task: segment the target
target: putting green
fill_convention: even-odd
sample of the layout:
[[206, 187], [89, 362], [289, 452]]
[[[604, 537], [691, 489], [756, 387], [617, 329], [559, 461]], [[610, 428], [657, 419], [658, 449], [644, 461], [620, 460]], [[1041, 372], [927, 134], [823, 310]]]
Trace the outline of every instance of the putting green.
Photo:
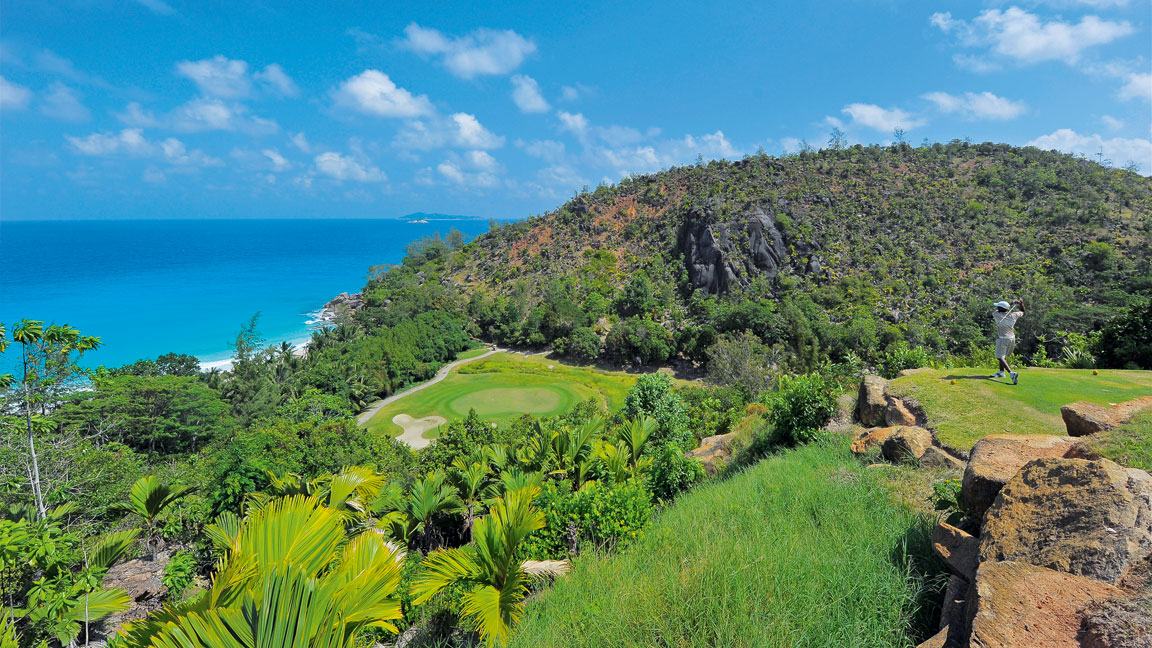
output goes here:
[[1019, 385], [1012, 385], [1007, 379], [991, 380], [988, 369], [959, 368], [924, 371], [893, 380], [891, 391], [914, 398], [924, 407], [930, 426], [936, 429], [939, 439], [943, 444], [968, 451], [981, 437], [996, 433], [1065, 435], [1066, 431], [1060, 412], [1061, 407], [1076, 401], [1086, 401], [1106, 406], [1135, 398], [1152, 394], [1152, 371], [1101, 370], [1094, 374], [1092, 370], [1021, 368]]
[[[457, 367], [443, 380], [395, 401], [380, 410], [366, 425], [367, 430], [391, 436], [398, 436], [403, 430], [391, 421], [397, 414], [406, 414], [417, 419], [429, 416], [440, 416], [450, 421], [465, 417], [472, 408], [482, 417], [493, 422], [506, 422], [527, 414], [543, 417], [559, 415], [591, 397], [609, 410], [621, 408], [627, 391], [637, 377], [631, 374], [568, 364], [555, 359], [538, 356], [527, 357], [511, 353], [500, 353]], [[425, 433], [424, 438], [435, 438], [438, 434], [438, 428]]]

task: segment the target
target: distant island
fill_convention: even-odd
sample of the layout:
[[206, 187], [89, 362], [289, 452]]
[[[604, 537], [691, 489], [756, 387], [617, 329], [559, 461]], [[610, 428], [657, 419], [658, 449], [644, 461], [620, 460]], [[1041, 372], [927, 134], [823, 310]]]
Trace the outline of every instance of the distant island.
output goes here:
[[438, 213], [414, 212], [403, 216], [397, 217], [397, 220], [401, 220], [409, 222], [449, 221], [450, 220], [485, 220], [481, 217], [477, 216], [444, 214]]

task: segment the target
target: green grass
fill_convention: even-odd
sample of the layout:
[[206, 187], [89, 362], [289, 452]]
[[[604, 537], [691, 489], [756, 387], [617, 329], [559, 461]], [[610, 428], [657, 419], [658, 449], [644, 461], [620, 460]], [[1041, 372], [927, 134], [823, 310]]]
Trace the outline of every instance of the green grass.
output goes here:
[[923, 407], [942, 444], [968, 451], [981, 437], [995, 433], [1034, 434], [1066, 434], [1066, 429], [1060, 414], [1060, 407], [1079, 400], [1109, 405], [1152, 393], [1152, 371], [1100, 370], [1097, 376], [1089, 370], [1025, 368], [1020, 370], [1020, 383], [1014, 386], [1006, 379], [996, 381], [986, 378], [991, 373], [986, 369], [958, 368], [926, 371], [895, 379], [891, 384], [891, 391], [916, 399]]
[[[934, 605], [919, 603], [937, 598], [928, 593], [942, 587], [941, 565], [930, 556], [927, 521], [893, 500], [878, 471], [863, 470], [842, 444], [804, 446], [770, 458], [731, 478], [695, 489], [664, 511], [637, 543], [619, 553], [583, 555], [574, 561], [573, 572], [529, 604], [525, 618], [514, 633], [509, 648], [566, 647], [770, 647], [913, 646], [935, 630]], [[932, 574], [921, 577], [911, 564], [928, 565]]]
[[458, 353], [455, 359], [459, 360], [470, 359], [482, 355], [490, 350], [490, 346], [480, 346]]
[[[370, 431], [397, 437], [403, 430], [391, 421], [398, 414], [405, 413], [416, 418], [437, 415], [449, 420], [465, 417], [473, 407], [482, 418], [497, 422], [505, 422], [527, 414], [550, 416], [564, 413], [580, 402], [593, 397], [609, 410], [620, 408], [636, 376], [621, 372], [608, 372], [589, 367], [575, 366], [539, 356], [526, 357], [518, 354], [498, 353], [484, 359], [463, 365], [454, 370], [441, 382], [393, 402], [378, 412], [365, 426]], [[437, 437], [435, 429], [424, 435], [429, 438]]]
[[1125, 466], [1152, 472], [1152, 411], [1145, 411], [1135, 416], [1129, 423], [1115, 429], [1098, 433], [1087, 438], [1083, 441], [1093, 452]]

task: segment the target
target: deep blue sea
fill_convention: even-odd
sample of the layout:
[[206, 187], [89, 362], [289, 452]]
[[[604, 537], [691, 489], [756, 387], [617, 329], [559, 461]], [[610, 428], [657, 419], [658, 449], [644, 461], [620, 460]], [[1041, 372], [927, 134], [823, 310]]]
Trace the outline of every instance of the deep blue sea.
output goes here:
[[[85, 366], [116, 366], [170, 352], [196, 354], [204, 364], [225, 360], [240, 328], [259, 311], [259, 331], [268, 342], [301, 342], [310, 336], [309, 320], [336, 294], [361, 290], [370, 266], [401, 261], [406, 244], [421, 237], [456, 227], [469, 238], [488, 230], [488, 221], [469, 220], [437, 221], [421, 224], [392, 219], [238, 220], [138, 220], [47, 222], [0, 222], [0, 321], [8, 328], [21, 318], [71, 324], [83, 334], [100, 336], [105, 346], [85, 356]], [[13, 356], [18, 347], [10, 347], [6, 355]]]

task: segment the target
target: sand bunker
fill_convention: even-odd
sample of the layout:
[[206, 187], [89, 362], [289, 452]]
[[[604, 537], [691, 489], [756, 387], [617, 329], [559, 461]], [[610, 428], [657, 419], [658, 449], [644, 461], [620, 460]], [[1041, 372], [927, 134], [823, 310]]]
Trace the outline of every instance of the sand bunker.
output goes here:
[[406, 414], [399, 414], [393, 417], [392, 422], [403, 429], [403, 433], [397, 438], [415, 449], [420, 449], [430, 444], [431, 440], [424, 438], [423, 434], [446, 422], [444, 417], [434, 415], [418, 419]]

